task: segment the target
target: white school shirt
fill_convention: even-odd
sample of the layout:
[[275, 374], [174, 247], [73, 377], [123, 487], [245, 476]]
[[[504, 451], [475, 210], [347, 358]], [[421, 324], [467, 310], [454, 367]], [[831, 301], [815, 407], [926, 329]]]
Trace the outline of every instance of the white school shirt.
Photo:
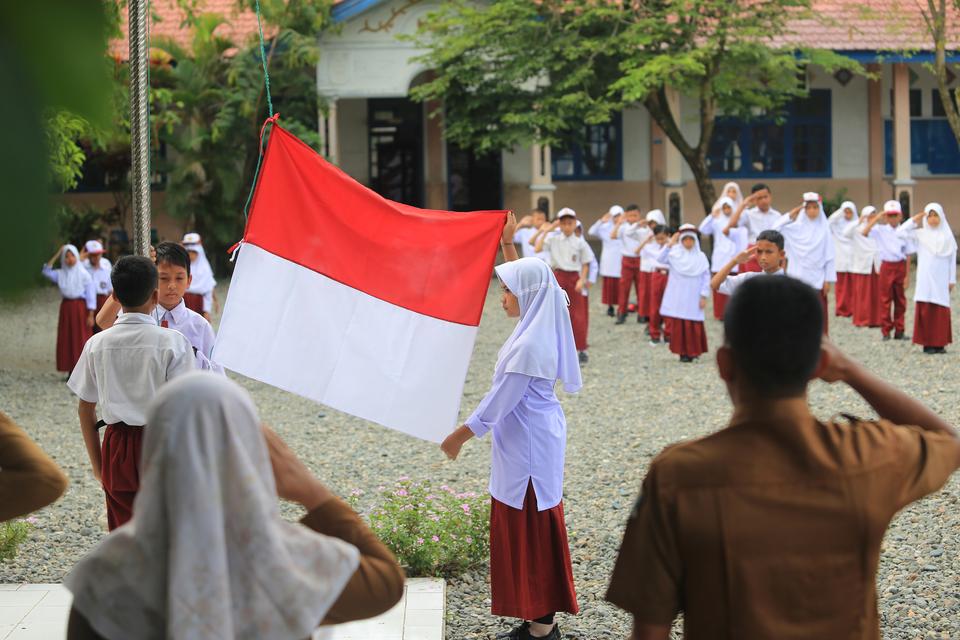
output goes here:
[[864, 218], [856, 220], [850, 221], [844, 230], [843, 235], [851, 240], [851, 254], [849, 268], [849, 273], [860, 275], [868, 275], [879, 270], [879, 261], [877, 257], [875, 240], [862, 235], [863, 228], [861, 224]]
[[[791, 219], [789, 215], [783, 215], [775, 228], [782, 233], [786, 241], [787, 253], [787, 262], [786, 275], [799, 280], [819, 291], [824, 288], [825, 283], [833, 283], [837, 281], [835, 259], [828, 260], [821, 268], [810, 268], [804, 264], [804, 261], [797, 259], [791, 259], [790, 251], [790, 235], [791, 225], [799, 224], [799, 219]], [[829, 230], [825, 236], [826, 242], [832, 242], [833, 238]], [[802, 211], [799, 215], [805, 215]]]
[[82, 264], [91, 275], [96, 295], [109, 295], [113, 290], [111, 279], [111, 264], [108, 259], [101, 257], [98, 267], [94, 268], [88, 259], [84, 259]]
[[657, 244], [656, 241], [651, 241], [642, 248], [640, 253], [641, 261], [641, 271], [652, 272], [668, 268], [668, 265], [662, 263], [657, 259], [666, 244], [662, 245]]
[[[914, 295], [914, 302], [924, 302], [950, 308], [950, 285], [956, 285], [957, 276], [956, 251], [948, 256], [939, 256], [925, 249], [922, 244], [917, 243], [917, 265], [916, 284]], [[916, 232], [918, 228], [911, 218], [901, 225], [899, 229], [901, 235], [916, 240]]]
[[[701, 234], [713, 236], [713, 248], [711, 258], [711, 271], [715, 273], [733, 259], [738, 253], [746, 248], [748, 235], [747, 230], [739, 226], [730, 228], [729, 235], [722, 233], [731, 219], [721, 214], [718, 218], [710, 215], [703, 220], [699, 227]], [[739, 268], [735, 266], [732, 273], [736, 273]]]
[[62, 297], [66, 299], [83, 299], [88, 310], [95, 311], [97, 306], [96, 301], [96, 296], [92, 281], [90, 282], [81, 289], [73, 290], [68, 290], [61, 286], [59, 280], [59, 269], [55, 269], [45, 264], [42, 268], [42, 274], [49, 280], [58, 286]]
[[174, 309], [168, 310], [158, 304], [154, 309], [153, 316], [159, 326], [166, 319], [168, 328], [178, 331], [186, 337], [196, 351], [198, 368], [204, 370], [211, 370], [218, 373], [223, 373], [223, 369], [211, 360], [215, 339], [213, 328], [205, 318], [187, 307], [182, 299]]
[[[700, 306], [700, 299], [709, 297], [711, 292], [710, 283], [710, 270], [706, 268], [702, 274], [695, 276], [684, 276], [671, 269], [661, 304], [660, 315], [666, 317], [695, 321], [704, 321], [704, 311]], [[657, 258], [658, 262], [666, 265], [670, 268], [670, 260], [669, 256], [671, 248], [668, 243], [661, 250]]]
[[906, 260], [906, 243], [902, 237], [897, 234], [897, 229], [891, 225], [887, 224], [877, 224], [871, 230], [868, 237], [874, 240], [877, 246], [877, 256], [881, 262], [900, 262]]
[[764, 275], [777, 276], [786, 276], [784, 269], [780, 269], [772, 274], [767, 274], [764, 272], [746, 272], [742, 274], [729, 276], [723, 281], [718, 289], [718, 293], [730, 296], [744, 283], [755, 277]]
[[646, 222], [641, 221], [633, 224], [622, 224], [618, 232], [618, 238], [621, 242], [621, 256], [633, 258], [639, 257], [636, 252], [640, 246], [653, 232], [649, 227]]
[[771, 207], [766, 213], [762, 212], [758, 207], [751, 207], [745, 209], [742, 213], [738, 225], [740, 227], [746, 227], [748, 234], [748, 244], [755, 244], [760, 233], [767, 230], [774, 229], [774, 226], [783, 215], [781, 212]]
[[562, 501], [566, 436], [566, 420], [560, 404], [554, 392], [555, 381], [516, 373], [506, 373], [486, 395], [465, 424], [478, 438], [492, 431], [490, 494], [494, 499], [516, 509], [522, 509], [528, 483], [532, 483], [540, 512], [557, 506]]
[[145, 426], [147, 409], [161, 385], [177, 376], [194, 370], [196, 361], [190, 343], [181, 333], [160, 328], [151, 316], [138, 313], [128, 313], [119, 317], [113, 326], [92, 336], [85, 344], [78, 362], [67, 383], [68, 388], [82, 400], [99, 405], [101, 418], [108, 424], [123, 422], [132, 426]]
[[556, 231], [547, 235], [543, 242], [543, 249], [549, 254], [551, 267], [561, 271], [580, 272], [584, 264], [589, 264], [595, 257], [592, 250], [584, 239], [573, 233], [567, 236], [560, 232]]
[[619, 278], [621, 274], [622, 260], [621, 246], [622, 242], [619, 236], [616, 240], [610, 237], [615, 224], [612, 219], [606, 222], [599, 220], [588, 229], [589, 235], [600, 240], [602, 244], [599, 268], [599, 274], [604, 277], [611, 278]]
[[538, 254], [535, 250], [534, 246], [530, 244], [530, 239], [537, 234], [537, 230], [532, 227], [526, 227], [521, 229], [517, 229], [514, 235], [513, 242], [521, 246], [521, 257], [538, 257], [548, 262], [549, 260], [547, 252], [543, 251]]

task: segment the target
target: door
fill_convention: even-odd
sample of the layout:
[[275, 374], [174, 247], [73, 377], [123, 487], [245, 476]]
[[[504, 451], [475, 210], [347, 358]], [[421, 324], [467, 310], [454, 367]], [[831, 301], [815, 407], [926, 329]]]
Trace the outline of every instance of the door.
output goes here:
[[447, 148], [448, 170], [448, 208], [453, 211], [470, 211], [500, 209], [502, 205], [502, 154], [495, 152], [479, 156], [470, 150], [463, 149], [449, 142]]
[[391, 200], [418, 207], [423, 207], [424, 182], [423, 177], [423, 123], [422, 106], [405, 98], [392, 99], [369, 99], [368, 104], [369, 158], [370, 168], [370, 185], [373, 190]]

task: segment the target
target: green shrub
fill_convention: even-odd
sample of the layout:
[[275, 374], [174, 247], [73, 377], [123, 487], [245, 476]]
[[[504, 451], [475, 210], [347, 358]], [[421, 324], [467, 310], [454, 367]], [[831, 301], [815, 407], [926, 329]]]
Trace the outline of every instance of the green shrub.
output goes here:
[[31, 517], [24, 520], [14, 520], [0, 523], [0, 561], [12, 560], [16, 557], [18, 546], [26, 541], [36, 519]]
[[[490, 498], [470, 492], [460, 493], [445, 485], [435, 488], [425, 482], [416, 482], [404, 477], [398, 480], [393, 487], [379, 486], [374, 498], [374, 503], [366, 515], [374, 532], [393, 552], [411, 577], [422, 576], [451, 577], [480, 566], [487, 561], [489, 549], [489, 524]], [[355, 507], [360, 501], [363, 491], [354, 489], [348, 501]]]

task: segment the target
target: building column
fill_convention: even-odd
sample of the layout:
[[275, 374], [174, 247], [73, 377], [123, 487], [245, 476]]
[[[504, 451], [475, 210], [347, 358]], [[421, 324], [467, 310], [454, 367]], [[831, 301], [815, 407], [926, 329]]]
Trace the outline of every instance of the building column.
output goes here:
[[556, 188], [552, 180], [552, 173], [551, 150], [549, 145], [534, 144], [531, 148], [531, 155], [532, 169], [531, 173], [532, 179], [529, 186], [531, 197], [531, 209], [536, 208], [540, 198], [547, 198], [549, 212], [554, 213], [554, 193]]
[[[670, 225], [675, 226], [683, 222], [683, 192], [685, 184], [682, 173], [683, 158], [671, 141], [664, 134], [663, 138], [664, 150], [664, 177], [662, 185], [664, 189], [664, 197], [661, 207]], [[667, 87], [666, 94], [669, 108], [678, 126], [681, 121], [680, 100], [680, 93], [671, 87]]]
[[909, 69], [905, 63], [898, 63], [893, 65], [893, 121], [894, 163], [893, 198], [901, 201], [907, 215], [912, 211], [911, 207], [915, 182], [912, 178], [911, 167], [910, 109], [909, 98]]
[[338, 98], [334, 97], [328, 100], [327, 112], [325, 115], [322, 109], [318, 112], [318, 131], [321, 140], [320, 145], [321, 153], [331, 164], [338, 165], [340, 156], [339, 145], [337, 108]]
[[886, 191], [884, 183], [885, 166], [884, 131], [882, 107], [883, 103], [882, 80], [881, 76], [882, 68], [880, 64], [873, 63], [866, 66], [867, 70], [877, 77], [867, 80], [868, 104], [868, 200], [879, 205], [881, 200], [886, 199]]
[[431, 209], [447, 209], [449, 204], [447, 190], [448, 184], [446, 172], [446, 145], [443, 135], [443, 115], [430, 116], [439, 109], [440, 105], [439, 101], [430, 101], [425, 103], [423, 108], [424, 128], [424, 176], [426, 208]]

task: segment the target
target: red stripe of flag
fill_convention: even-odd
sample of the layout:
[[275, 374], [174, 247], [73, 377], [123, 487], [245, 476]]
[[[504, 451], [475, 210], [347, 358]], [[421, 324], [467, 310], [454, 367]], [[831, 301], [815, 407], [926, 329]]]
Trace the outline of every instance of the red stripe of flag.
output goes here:
[[464, 213], [419, 209], [385, 199], [352, 179], [280, 126], [273, 125], [250, 211], [244, 241], [382, 300], [425, 315], [461, 324], [478, 326], [505, 218], [505, 210]]

